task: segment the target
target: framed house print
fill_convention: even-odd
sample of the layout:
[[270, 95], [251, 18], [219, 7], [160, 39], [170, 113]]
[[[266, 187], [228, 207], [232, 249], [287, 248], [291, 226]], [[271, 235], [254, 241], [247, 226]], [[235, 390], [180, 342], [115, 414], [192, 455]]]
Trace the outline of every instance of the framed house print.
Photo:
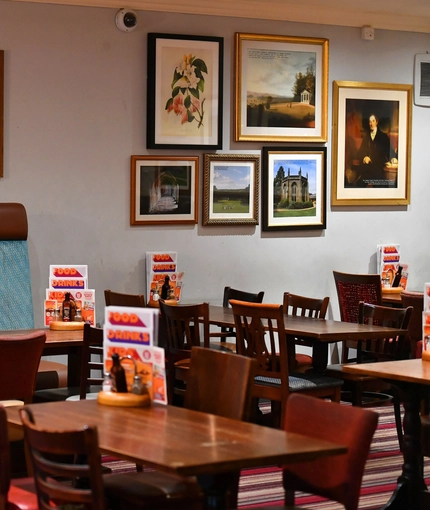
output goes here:
[[259, 169], [260, 155], [233, 154], [204, 154], [204, 186], [203, 209], [203, 225], [258, 225], [259, 203]]
[[326, 147], [314, 147], [278, 148], [263, 147], [263, 178], [262, 205], [263, 231], [274, 231], [306, 229], [325, 229], [326, 225]]
[[131, 156], [131, 180], [130, 221], [131, 225], [193, 224], [197, 223], [198, 189], [198, 157], [143, 156]]
[[328, 40], [315, 38], [236, 33], [235, 46], [236, 73], [235, 78], [235, 141], [311, 142], [323, 142], [327, 140], [328, 76]]
[[163, 149], [222, 149], [223, 39], [218, 37], [192, 36], [148, 33], [147, 129], [147, 147]]
[[410, 203], [410, 157], [412, 101], [412, 85], [337, 81], [333, 81], [333, 138], [332, 161], [332, 205], [377, 205], [403, 205]]

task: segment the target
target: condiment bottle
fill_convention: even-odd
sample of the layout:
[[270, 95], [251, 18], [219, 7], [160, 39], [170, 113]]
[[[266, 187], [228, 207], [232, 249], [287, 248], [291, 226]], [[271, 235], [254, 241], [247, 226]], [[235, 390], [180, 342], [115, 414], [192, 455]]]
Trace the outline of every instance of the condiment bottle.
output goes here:
[[81, 309], [77, 308], [75, 313], [74, 322], [82, 322], [82, 320]]
[[65, 322], [70, 322], [71, 320], [71, 311], [72, 305], [71, 307], [70, 293], [66, 293], [65, 295], [65, 299], [63, 300], [62, 311], [62, 320]]
[[102, 385], [102, 390], [105, 392], [111, 392], [112, 390], [112, 378], [110, 373], [108, 372], [107, 371], [104, 375], [104, 379]]
[[112, 361], [113, 363], [110, 372], [112, 379], [112, 391], [115, 391], [119, 393], [127, 393], [127, 385], [126, 380], [125, 371], [120, 362], [119, 354], [115, 353], [112, 356]]
[[170, 290], [170, 286], [169, 281], [170, 283], [170, 277], [167, 275], [166, 274], [164, 281], [164, 283], [161, 290], [161, 298], [165, 300], [169, 298]]
[[149, 392], [145, 384], [143, 384], [140, 376], [139, 375], [135, 375], [134, 377], [134, 381], [131, 389], [131, 393], [138, 395], [143, 395]]

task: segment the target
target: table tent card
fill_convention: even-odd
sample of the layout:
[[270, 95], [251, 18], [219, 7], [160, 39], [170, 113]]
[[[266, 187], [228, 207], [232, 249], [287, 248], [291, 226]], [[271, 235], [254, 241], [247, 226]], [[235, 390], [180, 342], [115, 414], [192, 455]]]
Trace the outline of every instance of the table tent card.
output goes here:
[[377, 272], [380, 274], [383, 287], [391, 287], [400, 265], [402, 268], [399, 286], [406, 290], [408, 275], [408, 264], [403, 264], [400, 259], [400, 244], [379, 244], [377, 247]]
[[62, 317], [62, 304], [65, 298], [67, 291], [76, 304], [76, 308], [81, 309], [82, 321], [94, 326], [96, 318], [95, 305], [95, 289], [88, 289], [88, 269], [87, 265], [50, 265], [49, 280], [49, 287], [46, 291], [46, 298], [44, 302], [44, 324], [47, 328], [56, 316], [56, 310], [60, 318]]
[[183, 278], [184, 273], [178, 271], [178, 263], [177, 265], [178, 256], [177, 252], [163, 252], [146, 252], [146, 259], [147, 295], [147, 302], [154, 301], [154, 294], [156, 297], [155, 302], [161, 294], [161, 290], [166, 277], [167, 275], [170, 279], [169, 283], [171, 290], [171, 296], [168, 296], [179, 302], [181, 297]]
[[153, 345], [158, 337], [158, 319], [159, 309], [129, 307], [107, 306], [105, 310], [104, 333], [104, 357], [105, 371], [109, 372], [112, 366], [112, 354], [117, 353], [125, 370], [128, 390], [130, 391], [135, 375], [139, 376], [143, 384], [147, 386], [152, 402], [167, 404], [166, 377], [164, 353], [164, 349]]

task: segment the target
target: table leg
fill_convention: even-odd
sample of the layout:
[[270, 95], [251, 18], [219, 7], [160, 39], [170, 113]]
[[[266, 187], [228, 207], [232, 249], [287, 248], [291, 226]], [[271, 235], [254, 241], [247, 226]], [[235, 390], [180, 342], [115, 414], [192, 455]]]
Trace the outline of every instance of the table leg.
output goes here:
[[240, 472], [229, 472], [227, 473], [221, 473], [213, 475], [201, 475], [197, 477], [199, 485], [201, 486], [205, 494], [205, 510], [225, 510], [237, 508], [237, 497]]
[[410, 384], [401, 385], [403, 393], [405, 413], [403, 424], [404, 431], [403, 446], [403, 452], [404, 462], [402, 468], [402, 473], [398, 480], [397, 486], [392, 496], [389, 501], [383, 508], [383, 510], [419, 510], [420, 506], [421, 491], [427, 490], [423, 477], [423, 459], [421, 449], [421, 440], [420, 436], [421, 430], [420, 407], [422, 396], [422, 387], [418, 385]]
[[312, 349], [313, 372], [319, 374], [323, 374], [327, 368], [328, 358], [328, 343], [324, 342], [314, 341]]

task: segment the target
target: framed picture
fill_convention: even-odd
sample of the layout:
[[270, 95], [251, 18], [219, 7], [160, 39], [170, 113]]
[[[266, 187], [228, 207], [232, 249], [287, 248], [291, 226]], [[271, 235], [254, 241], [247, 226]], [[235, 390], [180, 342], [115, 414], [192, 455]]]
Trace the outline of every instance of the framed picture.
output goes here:
[[326, 225], [326, 147], [271, 148], [263, 146], [263, 191], [262, 195], [263, 223], [263, 231], [277, 231], [295, 229], [325, 229]]
[[235, 45], [236, 59], [235, 94], [235, 141], [318, 142], [327, 141], [328, 77], [328, 39], [236, 33]]
[[4, 50], [0, 50], [0, 178], [3, 177], [4, 153]]
[[333, 81], [333, 139], [332, 162], [332, 205], [401, 205], [410, 203], [410, 160], [412, 97], [412, 85]]
[[142, 156], [131, 156], [131, 225], [190, 224], [197, 223], [198, 215], [197, 211], [198, 203], [198, 157]]
[[148, 42], [147, 127], [147, 147], [163, 149], [222, 149], [223, 38], [149, 33]]
[[258, 225], [259, 201], [259, 169], [260, 155], [225, 154], [204, 154], [204, 174], [203, 225]]

